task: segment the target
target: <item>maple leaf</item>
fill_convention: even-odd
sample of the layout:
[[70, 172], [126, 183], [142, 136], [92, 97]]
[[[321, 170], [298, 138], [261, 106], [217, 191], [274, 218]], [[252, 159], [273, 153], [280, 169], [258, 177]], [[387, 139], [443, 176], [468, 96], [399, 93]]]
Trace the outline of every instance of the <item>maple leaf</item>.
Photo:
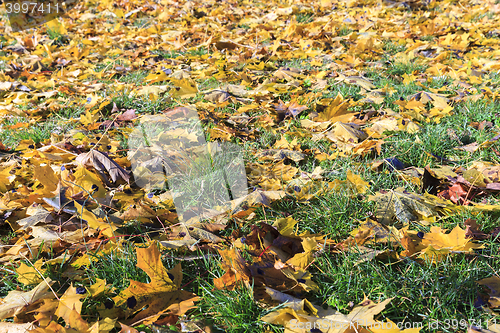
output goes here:
[[[273, 227], [262, 222], [260, 227], [253, 226], [251, 233], [244, 237], [244, 245], [238, 241], [234, 248], [226, 250], [218, 249], [223, 259], [223, 267], [226, 272], [222, 277], [214, 280], [216, 287], [220, 289], [224, 288], [232, 290], [240, 283], [248, 284], [252, 280], [258, 289], [267, 286], [281, 290], [285, 289], [295, 292], [302, 290], [315, 290], [319, 287], [311, 279], [311, 273], [305, 270], [313, 260], [313, 255], [320, 248], [319, 244], [320, 240], [314, 235], [307, 234], [298, 236], [293, 235], [287, 236], [282, 235]], [[254, 260], [248, 261], [242, 256], [243, 251], [249, 253]], [[280, 219], [276, 224], [290, 223]]]
[[357, 143], [366, 139], [367, 135], [362, 131], [356, 128], [356, 126], [340, 122], [336, 122], [331, 130], [326, 133], [326, 137], [333, 142], [352, 143]]
[[[130, 286], [113, 299], [116, 305], [119, 306], [126, 304], [128, 308], [124, 311], [127, 317], [135, 315], [124, 323], [136, 324], [141, 322], [147, 324], [154, 323], [162, 314], [168, 314], [180, 316], [190, 309], [194, 307], [194, 303], [199, 299], [196, 295], [179, 289], [182, 281], [182, 273], [180, 263], [171, 270], [167, 270], [163, 265], [157, 243], [153, 243], [147, 248], [136, 248], [137, 256], [137, 267], [146, 272], [150, 279], [150, 283], [144, 283], [136, 281], [131, 281]], [[128, 301], [134, 299], [134, 301]]]
[[119, 179], [122, 179], [128, 182], [130, 178], [130, 174], [126, 171], [118, 164], [106, 155], [106, 154], [96, 150], [91, 150], [90, 152], [78, 155], [75, 160], [85, 166], [90, 166], [95, 168], [99, 172], [107, 171], [111, 178], [114, 183]]
[[44, 264], [43, 259], [39, 259], [31, 266], [26, 265], [25, 263], [21, 263], [19, 267], [15, 270], [18, 275], [18, 281], [26, 285], [30, 285], [39, 283], [43, 280], [42, 276], [46, 271], [46, 269], [41, 269]]
[[234, 290], [239, 282], [243, 282], [248, 284], [250, 280], [251, 274], [247, 266], [246, 260], [242, 256], [240, 252], [236, 247], [231, 249], [219, 249], [218, 251], [222, 258], [222, 267], [226, 272], [223, 276], [214, 280], [214, 286], [219, 289], [223, 289]]
[[195, 97], [198, 92], [198, 88], [196, 83], [195, 82], [188, 79], [182, 79], [178, 80], [174, 79], [170, 79], [170, 80], [176, 87], [171, 90], [170, 93], [173, 97], [178, 97], [183, 99], [186, 98]]
[[422, 244], [428, 244], [438, 248], [449, 248], [454, 251], [469, 251], [474, 248], [480, 248], [481, 246], [473, 243], [470, 239], [465, 237], [465, 230], [461, 229], [458, 225], [449, 233], [446, 235], [442, 229], [436, 226], [432, 226], [430, 233], [426, 233]]
[[424, 259], [436, 263], [440, 262], [450, 255], [455, 253], [466, 252], [473, 252], [474, 249], [480, 249], [485, 246], [473, 242], [472, 239], [467, 237], [466, 232], [457, 225], [450, 233], [445, 233], [447, 231], [433, 225], [429, 233], [411, 231], [406, 228], [399, 235], [400, 241], [405, 250], [401, 252], [400, 257], [418, 256], [418, 258]]
[[[399, 237], [399, 233], [395, 227], [391, 226], [387, 226], [380, 223], [369, 218], [368, 218], [363, 222], [361, 222], [360, 226], [352, 231], [350, 235], [355, 236], [356, 243], [360, 245], [365, 244], [382, 243], [386, 243], [392, 241], [397, 241]], [[350, 241], [346, 239], [345, 243], [350, 243]]]
[[80, 299], [85, 297], [85, 293], [82, 294], [77, 288], [71, 285], [66, 291], [60, 299], [58, 306], [55, 312], [55, 315], [64, 319], [68, 323], [75, 318], [74, 312], [79, 315], [80, 315], [83, 303]]

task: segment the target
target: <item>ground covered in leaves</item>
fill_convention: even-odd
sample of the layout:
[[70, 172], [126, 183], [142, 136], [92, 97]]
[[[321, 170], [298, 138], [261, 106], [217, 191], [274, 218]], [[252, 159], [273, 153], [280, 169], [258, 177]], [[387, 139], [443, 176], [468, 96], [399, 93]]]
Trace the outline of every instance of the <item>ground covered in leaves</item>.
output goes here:
[[[445, 332], [500, 332], [498, 309], [500, 305], [500, 165], [498, 88], [500, 84], [500, 5], [493, 1], [248, 1], [104, 1], [82, 0], [68, 15], [34, 29], [13, 33], [4, 10], [0, 27], [0, 297], [1, 332]], [[239, 184], [229, 184], [231, 170], [244, 175]], [[225, 179], [226, 196], [219, 193], [215, 179]]]

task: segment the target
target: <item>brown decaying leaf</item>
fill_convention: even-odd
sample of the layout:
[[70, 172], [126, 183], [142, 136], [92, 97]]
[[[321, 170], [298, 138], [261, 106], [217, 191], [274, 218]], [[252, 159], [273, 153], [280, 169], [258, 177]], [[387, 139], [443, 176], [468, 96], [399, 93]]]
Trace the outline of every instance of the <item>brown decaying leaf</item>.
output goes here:
[[120, 179], [122, 179], [129, 183], [130, 176], [129, 173], [125, 170], [118, 164], [106, 155], [106, 154], [94, 149], [87, 153], [84, 153], [77, 156], [76, 161], [80, 163], [85, 166], [93, 167], [99, 172], [107, 171], [110, 176], [113, 182], [115, 182]]
[[0, 306], [0, 319], [6, 319], [18, 314], [25, 310], [27, 308], [39, 302], [44, 299], [51, 298], [54, 296], [49, 286], [53, 283], [50, 279], [46, 278], [45, 280], [40, 282], [39, 284], [29, 291], [25, 292], [14, 290], [10, 291], [7, 296], [3, 298], [3, 302]]

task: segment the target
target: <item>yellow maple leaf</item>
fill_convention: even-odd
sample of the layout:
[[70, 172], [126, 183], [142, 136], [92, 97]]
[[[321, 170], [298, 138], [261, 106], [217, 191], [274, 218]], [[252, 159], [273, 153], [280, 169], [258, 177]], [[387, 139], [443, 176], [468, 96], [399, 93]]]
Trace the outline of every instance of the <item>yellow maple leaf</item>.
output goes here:
[[153, 84], [153, 83], [165, 81], [169, 79], [168, 75], [162, 70], [158, 70], [158, 71], [149, 74], [145, 79], [148, 83]]
[[359, 193], [362, 194], [366, 193], [368, 188], [369, 188], [369, 182], [364, 181], [359, 175], [355, 174], [350, 170], [348, 170], [347, 173], [347, 179], [348, 183], [355, 193]]
[[436, 249], [448, 249], [451, 251], [457, 251], [470, 252], [476, 249], [483, 248], [483, 246], [479, 244], [473, 243], [471, 238], [467, 238], [465, 230], [464, 230], [457, 225], [451, 232], [446, 234], [444, 230], [436, 226], [432, 226], [430, 233], [426, 233], [424, 238], [422, 242], [423, 245], [432, 246]]
[[127, 316], [135, 314], [133, 318], [127, 321], [131, 323], [142, 322], [145, 324], [150, 324], [156, 321], [162, 314], [167, 313], [175, 315], [181, 315], [190, 309], [194, 307], [194, 302], [198, 300], [197, 296], [189, 292], [185, 291], [179, 289], [182, 281], [182, 273], [180, 264], [176, 265], [173, 269], [167, 270], [163, 265], [157, 243], [153, 242], [148, 248], [136, 248], [137, 256], [137, 267], [146, 272], [152, 282], [144, 283], [136, 281], [132, 281], [127, 289], [123, 290], [120, 294], [113, 299], [117, 307], [126, 304], [128, 308], [126, 311]]
[[347, 109], [352, 106], [356, 104], [349, 99], [345, 100], [341, 94], [339, 93], [335, 99], [327, 106], [325, 110], [319, 113], [317, 117], [312, 120], [317, 121], [331, 121], [332, 123], [339, 122], [348, 122], [352, 120], [355, 114], [355, 113]]
[[426, 233], [420, 245], [425, 248], [420, 252], [419, 258], [425, 259], [437, 263], [445, 259], [449, 254], [459, 252], [473, 252], [473, 249], [485, 248], [482, 244], [473, 243], [471, 238], [466, 238], [466, 232], [457, 225], [450, 233], [446, 234], [444, 230], [435, 226], [431, 227], [431, 233]]
[[409, 75], [405, 73], [405, 74], [402, 75], [403, 79], [404, 79], [403, 82], [404, 85], [407, 85], [414, 81], [415, 81], [416, 77], [412, 74]]
[[34, 176], [44, 187], [44, 192], [54, 192], [57, 188], [57, 184], [59, 183], [59, 179], [54, 172], [54, 170], [47, 164], [43, 166], [39, 165], [33, 165]]
[[87, 126], [96, 123], [99, 119], [99, 114], [92, 112], [89, 110], [88, 109], [85, 113], [80, 116], [80, 121], [83, 125]]
[[43, 281], [42, 275], [39, 275], [45, 273], [47, 269], [41, 269], [44, 263], [43, 259], [39, 259], [33, 265], [28, 265], [23, 262], [21, 262], [20, 266], [16, 270], [17, 275], [18, 273], [18, 278], [17, 278], [19, 282], [25, 285], [37, 284]]
[[82, 187], [80, 188], [77, 186], [73, 186], [75, 193], [81, 192], [81, 188], [90, 193], [95, 197], [105, 197], [106, 192], [104, 186], [99, 178], [96, 174], [91, 171], [80, 165], [79, 165], [76, 170], [74, 174], [75, 179], [74, 183]]
[[80, 299], [85, 297], [85, 293], [81, 294], [77, 292], [77, 288], [71, 285], [66, 291], [62, 297], [60, 298], [58, 307], [55, 313], [55, 315], [64, 319], [68, 324], [70, 320], [71, 321], [70, 317], [74, 316], [73, 311], [80, 315], [83, 303]]

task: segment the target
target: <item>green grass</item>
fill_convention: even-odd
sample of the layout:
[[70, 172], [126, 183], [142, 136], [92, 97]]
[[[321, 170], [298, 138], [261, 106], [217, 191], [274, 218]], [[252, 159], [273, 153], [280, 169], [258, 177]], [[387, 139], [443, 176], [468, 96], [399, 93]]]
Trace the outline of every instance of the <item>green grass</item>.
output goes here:
[[346, 36], [353, 32], [354, 30], [346, 26], [341, 26], [337, 33], [339, 37]]
[[314, 18], [314, 14], [312, 13], [299, 13], [295, 15], [296, 19], [298, 23], [308, 23], [312, 22]]
[[[410, 134], [406, 132], [397, 132], [392, 134], [384, 146], [383, 157], [396, 157], [409, 165], [423, 167], [428, 164], [432, 166], [440, 164], [438, 159], [430, 157], [427, 153], [431, 153], [456, 162], [456, 165], [460, 165], [464, 166], [475, 160], [481, 160], [496, 163], [500, 162], [500, 158], [490, 150], [478, 150], [472, 153], [453, 149], [459, 146], [475, 142], [479, 144], [491, 139], [495, 136], [495, 131], [481, 131], [469, 126], [471, 122], [493, 121], [495, 116], [499, 109], [496, 103], [490, 103], [479, 101], [456, 105], [453, 116], [444, 118], [440, 123], [422, 123], [422, 128], [420, 132], [414, 134]], [[454, 138], [449, 135], [447, 131], [451, 129], [454, 131], [462, 144]], [[497, 147], [498, 143], [494, 143], [492, 147]]]
[[55, 45], [62, 46], [68, 44], [70, 41], [71, 40], [67, 37], [69, 36], [64, 35], [57, 31], [51, 29], [47, 29], [47, 34], [51, 40], [52, 40]]
[[385, 55], [387, 56], [391, 56], [396, 54], [400, 52], [404, 52], [406, 50], [406, 46], [401, 44], [396, 43], [393, 41], [389, 39], [383, 42], [383, 50]]
[[262, 307], [255, 301], [252, 290], [242, 286], [235, 290], [230, 291], [226, 290], [214, 290], [212, 284], [200, 279], [198, 282], [199, 286], [197, 292], [202, 298], [197, 314], [201, 318], [212, 317], [213, 319], [207, 322], [213, 325], [213, 328], [220, 332], [261, 332], [267, 329], [271, 328], [273, 332], [278, 332], [282, 330], [277, 326], [270, 327], [259, 319], [274, 309]]
[[142, 96], [138, 96], [130, 95], [127, 91], [123, 91], [116, 94], [112, 97], [112, 103], [105, 108], [103, 112], [105, 114], [110, 112], [113, 106], [114, 102], [119, 109], [136, 109], [138, 114], [144, 113], [149, 114], [156, 114], [169, 108], [175, 105], [167, 94], [163, 94], [159, 96], [156, 100], [149, 98], [146, 95]]
[[201, 48], [193, 48], [193, 49], [182, 52], [178, 51], [162, 50], [156, 50], [151, 53], [161, 56], [164, 59], [174, 59], [179, 57], [200, 56], [205, 55], [210, 53], [208, 49], [203, 47], [199, 47]]

